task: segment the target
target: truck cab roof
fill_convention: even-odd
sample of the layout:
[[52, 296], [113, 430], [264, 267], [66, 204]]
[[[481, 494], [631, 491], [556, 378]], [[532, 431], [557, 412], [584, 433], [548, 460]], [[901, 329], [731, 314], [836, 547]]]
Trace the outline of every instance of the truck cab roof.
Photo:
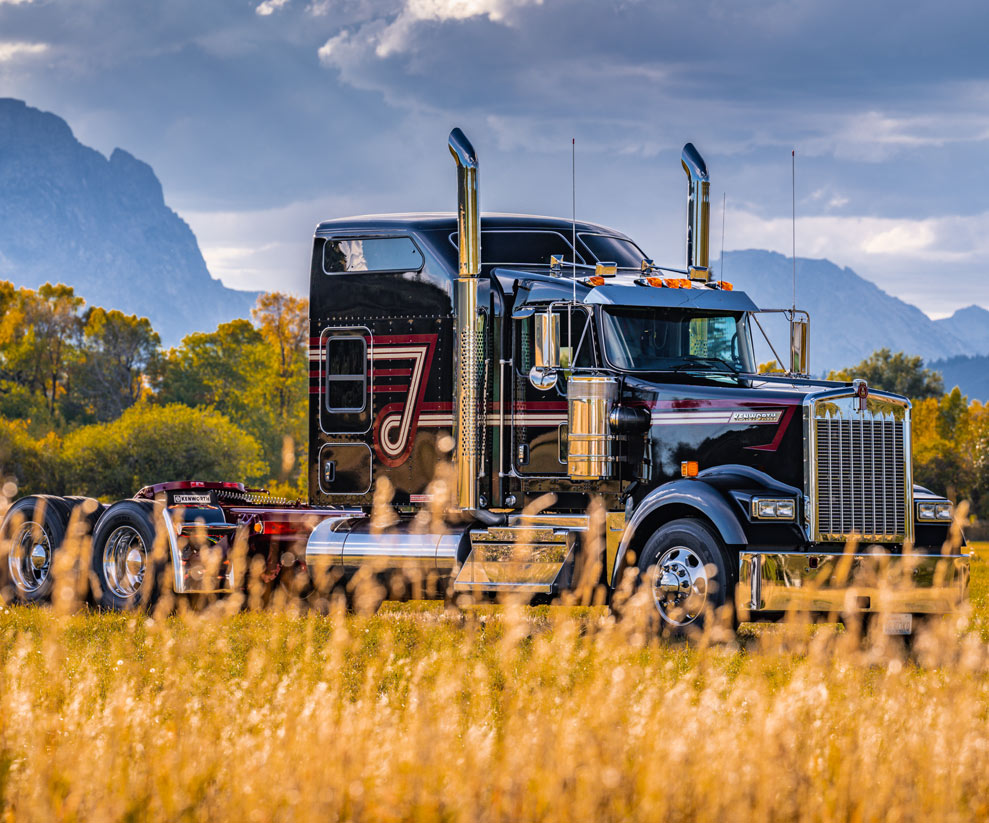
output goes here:
[[[577, 298], [581, 302], [614, 305], [738, 311], [753, 311], [757, 308], [744, 293], [720, 290], [697, 282], [690, 288], [650, 288], [641, 278], [660, 272], [642, 270], [647, 256], [629, 236], [609, 227], [587, 221], [523, 214], [481, 213], [481, 254], [482, 274], [497, 280], [507, 294], [523, 288], [516, 306]], [[317, 243], [326, 238], [339, 238], [343, 244], [360, 237], [403, 235], [414, 237], [418, 245], [429, 248], [442, 262], [449, 278], [457, 275], [457, 220], [454, 212], [357, 215], [320, 222], [315, 231]], [[596, 263], [616, 263], [618, 273], [603, 280], [594, 276]], [[551, 257], [563, 255], [563, 265], [551, 270]]]
[[[374, 214], [337, 218], [320, 222], [316, 228], [315, 235], [321, 236], [353, 230], [388, 230], [427, 231], [448, 230], [455, 233], [457, 229], [456, 213], [452, 212], [416, 212], [412, 213]], [[632, 242], [631, 238], [621, 232], [602, 225], [581, 220], [574, 222], [570, 219], [524, 214], [482, 212], [481, 217], [482, 229], [551, 230], [570, 236], [576, 224], [577, 233], [590, 233], [616, 237]]]

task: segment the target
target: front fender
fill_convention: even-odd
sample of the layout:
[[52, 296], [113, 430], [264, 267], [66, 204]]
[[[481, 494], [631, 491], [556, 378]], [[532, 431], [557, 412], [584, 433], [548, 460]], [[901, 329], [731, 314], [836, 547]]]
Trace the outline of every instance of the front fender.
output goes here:
[[644, 524], [665, 509], [674, 514], [669, 520], [681, 516], [684, 509], [691, 509], [711, 522], [726, 545], [743, 547], [748, 541], [738, 517], [720, 491], [701, 479], [679, 479], [667, 483], [653, 490], [642, 499], [627, 522], [615, 559], [611, 582], [612, 588], [617, 588], [629, 549], [635, 540], [636, 531]]

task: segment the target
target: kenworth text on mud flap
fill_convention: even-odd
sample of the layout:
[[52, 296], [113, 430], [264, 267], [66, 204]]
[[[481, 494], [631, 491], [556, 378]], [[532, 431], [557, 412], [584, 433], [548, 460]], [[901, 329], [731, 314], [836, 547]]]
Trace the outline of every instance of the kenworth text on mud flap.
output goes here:
[[[759, 309], [745, 293], [714, 277], [709, 267], [709, 181], [705, 163], [690, 143], [681, 156], [688, 181], [687, 262], [683, 270], [657, 267], [630, 237], [584, 221], [478, 212], [478, 155], [459, 128], [448, 141], [457, 169], [458, 213], [389, 215], [328, 220], [316, 227], [311, 264], [308, 505], [273, 500], [236, 482], [161, 482], [111, 505], [87, 506], [97, 604], [117, 609], [139, 604], [150, 576], [181, 594], [230, 592], [245, 584], [230, 561], [235, 544], [262, 558], [268, 580], [287, 564], [343, 588], [357, 572], [371, 568], [383, 580], [416, 573], [434, 596], [519, 594], [546, 599], [569, 590], [592, 561], [608, 600], [629, 575], [651, 595], [659, 621], [672, 632], [701, 625], [707, 613], [728, 603], [740, 619], [773, 619], [790, 612], [892, 614], [891, 630], [908, 632], [918, 616], [953, 612], [967, 595], [969, 557], [950, 541], [952, 503], [912, 483], [910, 401], [860, 382], [832, 383], [807, 377], [808, 315], [785, 309], [790, 326], [789, 370], [779, 375], [757, 374], [752, 337]], [[17, 501], [3, 523], [10, 549], [4, 567], [6, 589], [23, 601], [42, 600], [51, 592], [53, 561], [78, 498], [36, 496]], [[373, 516], [376, 490], [386, 488], [391, 517], [383, 527]], [[155, 540], [167, 545], [166, 563], [152, 558]], [[448, 460], [447, 495], [437, 479]], [[882, 587], [880, 577], [910, 585]], [[604, 517], [588, 514], [595, 499]]]

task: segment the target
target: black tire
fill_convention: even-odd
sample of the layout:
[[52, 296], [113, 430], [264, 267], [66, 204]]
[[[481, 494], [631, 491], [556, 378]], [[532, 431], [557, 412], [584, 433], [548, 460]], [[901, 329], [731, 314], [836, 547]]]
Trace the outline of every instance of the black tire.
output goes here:
[[64, 541], [71, 508], [60, 498], [48, 495], [34, 495], [17, 500], [9, 509], [0, 528], [0, 559], [0, 599], [4, 602], [42, 603], [50, 600], [53, 584], [53, 559]]
[[107, 508], [106, 504], [101, 503], [95, 499], [82, 496], [67, 496], [61, 499], [70, 507], [70, 516], [77, 508], [82, 507], [81, 515], [86, 520], [88, 535], [91, 537], [94, 532], [96, 523]]
[[639, 585], [650, 593], [661, 632], [672, 637], [682, 637], [702, 629], [705, 622], [724, 606], [732, 589], [728, 556], [717, 535], [701, 520], [684, 518], [665, 523], [646, 542], [638, 561]]
[[92, 543], [92, 572], [95, 583], [93, 597], [96, 604], [109, 610], [151, 609], [157, 601], [161, 586], [165, 583], [166, 559], [155, 557], [156, 531], [153, 502], [144, 500], [124, 500], [110, 506], [98, 520]]

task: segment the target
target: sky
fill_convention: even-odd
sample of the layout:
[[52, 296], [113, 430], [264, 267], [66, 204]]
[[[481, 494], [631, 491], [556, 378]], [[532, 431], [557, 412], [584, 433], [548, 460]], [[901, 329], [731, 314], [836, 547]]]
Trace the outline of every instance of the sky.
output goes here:
[[231, 287], [306, 292], [311, 233], [318, 220], [360, 213], [451, 210], [456, 206], [455, 168], [445, 145], [451, 127], [461, 126], [479, 151], [481, 209], [567, 216], [571, 213], [571, 139], [575, 139], [577, 215], [627, 232], [661, 265], [683, 265], [686, 181], [678, 159], [684, 142], [693, 141], [706, 160], [712, 179], [712, 248], [791, 250], [791, 150], [796, 152], [795, 201], [797, 256], [830, 258], [938, 318], [972, 302], [989, 307], [989, 162], [989, 3], [980, 0], [394, 0], [0, 0], [0, 93], [64, 117], [80, 140], [108, 155], [118, 145], [154, 167], [169, 203], [194, 229], [212, 274]]

